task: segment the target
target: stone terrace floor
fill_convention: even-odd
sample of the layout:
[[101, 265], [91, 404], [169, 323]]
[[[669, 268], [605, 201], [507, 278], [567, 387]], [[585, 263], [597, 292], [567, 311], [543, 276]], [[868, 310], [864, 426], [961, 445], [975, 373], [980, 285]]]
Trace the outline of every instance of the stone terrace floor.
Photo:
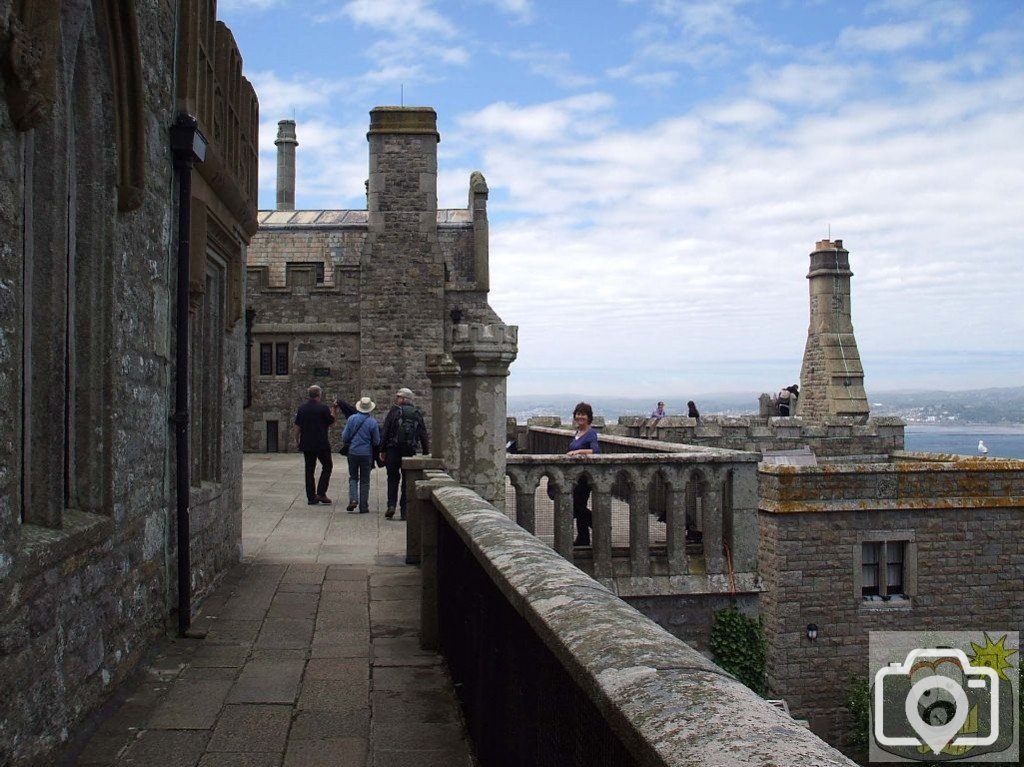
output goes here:
[[467, 766], [474, 765], [449, 676], [439, 656], [418, 649], [420, 570], [404, 564], [405, 522], [384, 520], [384, 471], [375, 469], [370, 515], [348, 514], [346, 460], [337, 455], [329, 495], [336, 503], [314, 507], [306, 505], [301, 455], [246, 455], [243, 474], [243, 561], [204, 603], [192, 627], [207, 632], [204, 639], [167, 639], [155, 649], [149, 662], [126, 683], [92, 737], [67, 764], [172, 767], [327, 767]]

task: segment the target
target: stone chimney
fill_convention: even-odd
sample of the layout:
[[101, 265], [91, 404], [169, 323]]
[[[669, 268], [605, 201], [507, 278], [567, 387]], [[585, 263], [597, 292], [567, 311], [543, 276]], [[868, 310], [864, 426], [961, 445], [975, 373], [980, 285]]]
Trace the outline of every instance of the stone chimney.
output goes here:
[[853, 330], [852, 320], [849, 252], [843, 248], [842, 240], [825, 240], [817, 241], [815, 251], [810, 254], [810, 268], [808, 273], [810, 302], [810, 321], [801, 372], [800, 393], [796, 413], [806, 421], [822, 423], [829, 417], [849, 417], [864, 423], [870, 414], [864, 386], [864, 374]]
[[362, 390], [391, 401], [400, 386], [412, 388], [429, 421], [431, 396], [425, 356], [445, 352], [445, 265], [437, 234], [437, 147], [439, 140], [436, 113], [432, 108], [387, 106], [372, 109], [367, 137], [369, 145], [368, 226], [361, 256], [360, 303], [360, 363]]
[[276, 209], [287, 211], [295, 210], [295, 156], [298, 143], [296, 137], [295, 120], [279, 120], [277, 138], [274, 143], [278, 147]]

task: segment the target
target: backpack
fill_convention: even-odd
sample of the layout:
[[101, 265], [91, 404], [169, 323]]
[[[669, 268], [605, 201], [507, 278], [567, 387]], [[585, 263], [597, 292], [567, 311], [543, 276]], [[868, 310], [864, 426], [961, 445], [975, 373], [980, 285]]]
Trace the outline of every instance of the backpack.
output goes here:
[[396, 435], [396, 445], [404, 452], [415, 453], [418, 441], [418, 410], [412, 405], [403, 405], [400, 412]]

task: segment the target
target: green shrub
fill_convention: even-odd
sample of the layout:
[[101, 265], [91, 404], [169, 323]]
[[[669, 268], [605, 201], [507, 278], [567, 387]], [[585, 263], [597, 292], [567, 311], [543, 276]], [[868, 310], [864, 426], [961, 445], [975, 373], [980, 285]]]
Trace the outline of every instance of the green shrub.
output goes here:
[[765, 690], [766, 664], [766, 644], [763, 628], [759, 619], [752, 619], [743, 614], [734, 606], [715, 612], [710, 635], [710, 648], [717, 663], [744, 684], [763, 697]]

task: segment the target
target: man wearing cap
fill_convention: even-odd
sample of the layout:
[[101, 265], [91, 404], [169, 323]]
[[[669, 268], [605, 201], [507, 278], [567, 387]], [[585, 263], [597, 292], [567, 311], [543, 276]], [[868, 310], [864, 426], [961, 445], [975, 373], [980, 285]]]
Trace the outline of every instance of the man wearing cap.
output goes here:
[[[406, 519], [407, 499], [401, 468], [402, 457], [415, 456], [417, 445], [421, 445], [424, 455], [430, 452], [427, 430], [422, 415], [413, 403], [413, 391], [404, 387], [397, 391], [394, 405], [390, 409], [384, 421], [380, 458], [385, 464], [387, 471], [387, 509], [385, 515], [389, 520], [394, 517], [396, 506], [400, 507], [401, 519]], [[401, 494], [399, 503], [399, 488], [401, 484]]]
[[[333, 467], [329, 437], [329, 428], [336, 420], [331, 408], [321, 402], [322, 390], [318, 385], [311, 385], [308, 390], [308, 401], [299, 406], [294, 421], [294, 440], [296, 448], [303, 452], [305, 460], [305, 482], [308, 505], [315, 505], [319, 503], [331, 504], [331, 499], [326, 496]], [[316, 464], [319, 459], [321, 466], [321, 473], [318, 484], [314, 482]]]

